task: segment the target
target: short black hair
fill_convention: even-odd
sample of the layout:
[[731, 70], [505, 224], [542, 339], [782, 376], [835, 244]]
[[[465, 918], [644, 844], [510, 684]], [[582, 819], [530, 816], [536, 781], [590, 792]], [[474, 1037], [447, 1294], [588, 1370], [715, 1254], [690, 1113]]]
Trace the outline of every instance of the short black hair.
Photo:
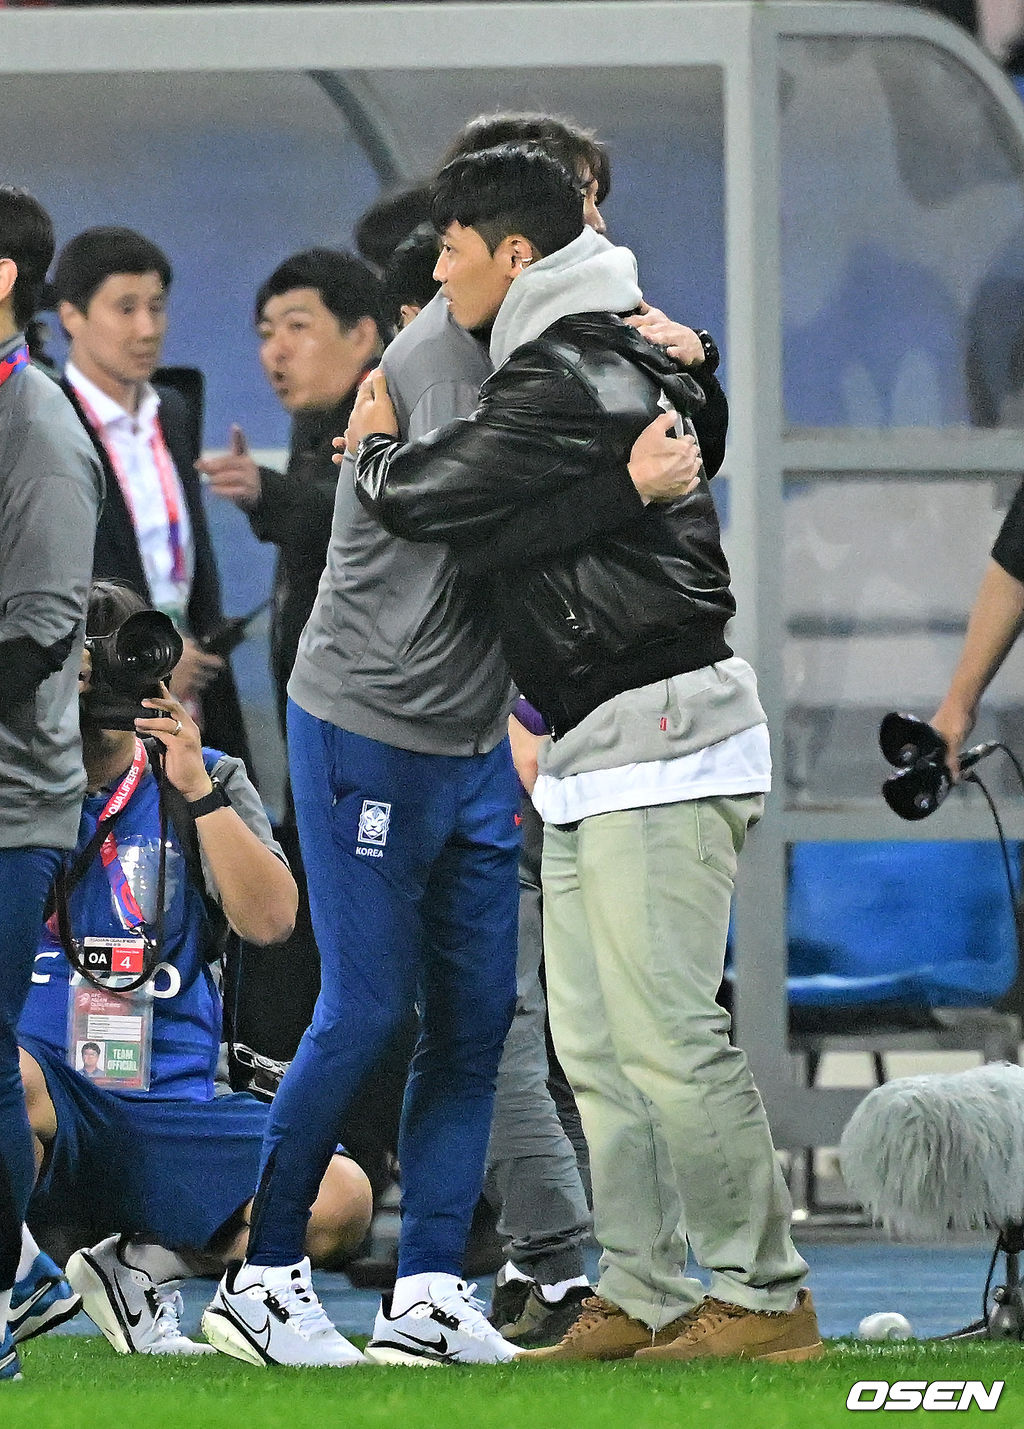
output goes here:
[[426, 182], [417, 182], [380, 196], [368, 207], [357, 221], [353, 231], [357, 249], [363, 258], [380, 270], [385, 269], [399, 244], [420, 225], [430, 220], [430, 185]]
[[439, 283], [432, 275], [438, 259], [439, 246], [437, 234], [432, 224], [426, 223], [419, 226], [398, 245], [385, 270], [383, 280], [389, 319], [396, 328], [401, 322], [401, 307], [406, 304], [424, 307], [439, 290]]
[[492, 254], [505, 237], [520, 233], [544, 257], [573, 241], [583, 231], [583, 200], [577, 176], [536, 144], [509, 144], [456, 158], [443, 169], [436, 180], [431, 217], [438, 232], [443, 234], [453, 222], [477, 231]]
[[59, 255], [51, 287], [53, 305], [66, 301], [85, 314], [92, 298], [106, 280], [114, 274], [139, 275], [156, 271], [165, 290], [170, 287], [173, 275], [169, 260], [157, 245], [136, 231], [122, 227], [94, 227], [77, 235], [66, 244]]
[[442, 162], [442, 168], [457, 157], [506, 144], [537, 143], [579, 178], [587, 171], [597, 183], [597, 203], [603, 202], [611, 188], [611, 171], [608, 153], [593, 131], [580, 125], [571, 118], [532, 112], [497, 112], [492, 114], [482, 114], [467, 122], [450, 145]]
[[97, 1056], [101, 1055], [102, 1050], [98, 1043], [91, 1041], [87, 1041], [82, 1044], [81, 1051], [83, 1055], [86, 1050], [92, 1050], [96, 1052]]
[[55, 237], [51, 218], [41, 204], [24, 189], [0, 185], [0, 257], [11, 259], [17, 266], [18, 274], [12, 293], [12, 304], [15, 323], [20, 328], [26, 327], [41, 305], [46, 275], [55, 251]]
[[255, 301], [255, 321], [260, 323], [267, 300], [298, 288], [317, 290], [324, 305], [338, 320], [343, 330], [351, 329], [364, 315], [372, 318], [381, 334], [384, 330], [384, 309], [381, 282], [365, 263], [348, 251], [324, 247], [316, 247], [295, 254], [284, 260], [260, 286]]
[[89, 637], [107, 636], [117, 630], [133, 614], [150, 609], [148, 602], [129, 582], [114, 578], [93, 580], [90, 588], [87, 607], [86, 632]]

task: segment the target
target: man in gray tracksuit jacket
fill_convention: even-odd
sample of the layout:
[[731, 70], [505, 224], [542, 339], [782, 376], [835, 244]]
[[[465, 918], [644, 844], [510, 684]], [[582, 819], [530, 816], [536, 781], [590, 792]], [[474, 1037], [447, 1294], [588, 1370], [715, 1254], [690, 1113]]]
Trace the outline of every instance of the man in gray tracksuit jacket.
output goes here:
[[[447, 546], [406, 543], [388, 535], [360, 506], [354, 494], [351, 458], [342, 468], [328, 570], [293, 673], [291, 696], [311, 712], [358, 732], [433, 754], [485, 752], [505, 735], [512, 687], [496, 636], [484, 625]], [[535, 922], [524, 927], [518, 944], [516, 1012], [499, 1068], [494, 1120], [488, 1154], [488, 1189], [499, 1201], [499, 1231], [509, 1243], [509, 1260], [540, 1287], [585, 1280], [582, 1248], [592, 1224], [575, 1156], [548, 1090], [539, 929]], [[442, 299], [436, 297], [389, 347], [382, 362], [403, 435], [413, 440], [475, 409], [480, 387], [492, 370], [486, 346], [453, 321]], [[368, 607], [352, 600], [353, 571], [360, 571], [364, 590], [372, 561], [380, 562], [377, 604]]]
[[0, 911], [0, 1382], [18, 1377], [18, 1359], [7, 1326], [11, 1290], [18, 1274], [22, 1224], [35, 1174], [32, 1140], [24, 1107], [15, 1030], [28, 989], [45, 899], [62, 851], [75, 846], [85, 779], [80, 746], [77, 692], [94, 534], [103, 483], [98, 461], [66, 398], [52, 380], [30, 365], [23, 329], [54, 251], [52, 224], [42, 207], [24, 191], [0, 187]]

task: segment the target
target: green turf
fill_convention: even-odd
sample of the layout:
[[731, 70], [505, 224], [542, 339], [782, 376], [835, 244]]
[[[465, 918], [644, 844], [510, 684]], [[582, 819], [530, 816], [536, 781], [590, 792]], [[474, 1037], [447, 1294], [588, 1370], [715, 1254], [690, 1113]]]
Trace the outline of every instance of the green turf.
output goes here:
[[[0, 1429], [343, 1429], [377, 1425], [390, 1429], [666, 1429], [697, 1424], [703, 1429], [819, 1429], [852, 1423], [845, 1396], [856, 1380], [1003, 1379], [1007, 1383], [996, 1411], [984, 1417], [1013, 1428], [1024, 1425], [1024, 1347], [1014, 1344], [864, 1346], [853, 1342], [834, 1342], [826, 1359], [803, 1365], [767, 1366], [717, 1362], [686, 1367], [646, 1367], [629, 1362], [575, 1367], [528, 1364], [470, 1369], [257, 1370], [221, 1356], [185, 1361], [116, 1356], [104, 1340], [71, 1336], [43, 1338], [23, 1348], [24, 1381], [0, 1387]], [[973, 1405], [964, 1418], [984, 1413]]]

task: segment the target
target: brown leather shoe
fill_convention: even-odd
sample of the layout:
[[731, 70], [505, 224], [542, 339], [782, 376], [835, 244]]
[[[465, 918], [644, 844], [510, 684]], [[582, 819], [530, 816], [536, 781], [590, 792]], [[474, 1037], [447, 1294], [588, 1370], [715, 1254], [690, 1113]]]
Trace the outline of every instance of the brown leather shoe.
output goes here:
[[818, 1358], [824, 1353], [811, 1294], [807, 1289], [800, 1289], [794, 1310], [786, 1312], [758, 1312], [710, 1297], [705, 1298], [695, 1313], [688, 1317], [681, 1333], [670, 1344], [637, 1350], [637, 1361], [656, 1363], [684, 1361], [705, 1357], [736, 1357], [777, 1362], [794, 1362]]
[[583, 1299], [580, 1314], [558, 1343], [552, 1346], [521, 1351], [516, 1358], [569, 1362], [624, 1359], [633, 1357], [638, 1350], [646, 1347], [666, 1345], [678, 1339], [685, 1317], [679, 1318], [655, 1333], [643, 1322], [629, 1316], [617, 1306], [597, 1295]]

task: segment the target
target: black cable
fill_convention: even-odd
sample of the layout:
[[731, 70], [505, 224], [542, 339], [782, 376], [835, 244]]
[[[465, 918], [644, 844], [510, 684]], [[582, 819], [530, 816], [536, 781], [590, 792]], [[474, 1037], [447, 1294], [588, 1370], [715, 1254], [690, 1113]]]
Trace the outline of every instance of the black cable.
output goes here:
[[996, 742], [996, 748], [1000, 749], [1007, 755], [1014, 767], [1018, 777], [1023, 793], [1024, 791], [1024, 767], [1011, 748], [1002, 742]]
[[[963, 776], [964, 782], [969, 781], [977, 785], [987, 802], [997, 830], [1010, 899], [1019, 964], [1024, 958], [1021, 923], [1017, 916], [1017, 890], [1015, 886], [1005, 832], [994, 801], [988, 789], [976, 772], [972, 770]], [[990, 1260], [982, 1298], [982, 1317], [976, 1328], [987, 1328], [989, 1317], [989, 1298], [996, 1264], [1002, 1245], [1001, 1235], [997, 1240]], [[995, 746], [1007, 755], [1014, 767], [1024, 793], [1024, 767], [1011, 749], [1003, 742], [996, 742]]]
[[[963, 782], [972, 782], [978, 786], [985, 798], [997, 829], [1010, 898], [1016, 924], [1017, 890], [1014, 883], [1013, 874], [1005, 833], [993, 799], [986, 786], [977, 773], [972, 770], [963, 776]], [[1024, 959], [1024, 951], [1021, 947], [1020, 938], [1018, 933], [1018, 954]], [[1022, 785], [1024, 787], [1024, 770], [1021, 771]], [[999, 748], [1006, 748], [999, 744]]]
[[998, 1236], [996, 1242], [989, 1265], [983, 1293], [981, 1322], [986, 1328], [988, 1324], [989, 1309], [988, 1302], [996, 1263], [1001, 1247], [1001, 1241]]

